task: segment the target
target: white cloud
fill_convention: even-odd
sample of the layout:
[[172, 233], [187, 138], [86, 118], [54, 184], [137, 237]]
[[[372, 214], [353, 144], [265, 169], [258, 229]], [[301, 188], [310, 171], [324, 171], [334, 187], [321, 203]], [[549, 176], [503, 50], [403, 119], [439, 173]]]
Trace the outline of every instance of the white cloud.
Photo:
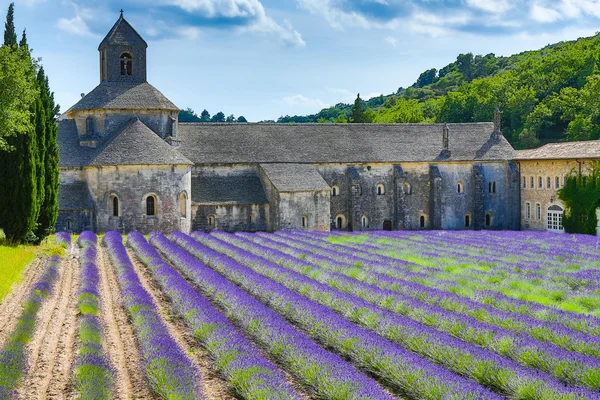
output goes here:
[[75, 9], [75, 13], [76, 15], [72, 18], [60, 18], [57, 22], [57, 26], [60, 30], [80, 36], [95, 36], [91, 31], [86, 21], [90, 20], [93, 16], [92, 10], [84, 8], [79, 7], [73, 3], [72, 4]]
[[268, 34], [273, 34], [279, 37], [280, 40], [287, 44], [303, 48], [306, 44], [299, 32], [294, 29], [289, 21], [284, 21], [283, 26], [279, 24], [266, 14], [265, 8], [259, 0], [167, 0], [169, 4], [177, 6], [189, 13], [199, 14], [207, 18], [228, 18], [243, 19], [248, 21], [247, 25], [243, 30]]
[[544, 23], [550, 23], [555, 21], [561, 18], [561, 14], [557, 11], [553, 9], [545, 7], [537, 3], [534, 3], [531, 8], [531, 17], [536, 21]]
[[201, 32], [200, 29], [195, 27], [187, 26], [188, 27], [184, 27], [177, 29], [177, 32], [179, 36], [186, 39], [193, 40], [197, 39], [200, 35]]
[[504, 13], [509, 10], [513, 8], [514, 6], [510, 1], [506, 0], [496, 0], [492, 1], [488, 0], [466, 0], [466, 3], [471, 6], [482, 10], [487, 12], [494, 13]]
[[393, 47], [396, 47], [397, 43], [397, 40], [394, 38], [390, 36], [386, 36], [388, 37], [385, 37], [384, 41]]
[[324, 108], [327, 106], [326, 103], [319, 99], [313, 98], [308, 98], [301, 94], [297, 94], [297, 95], [286, 97], [283, 99], [286, 104], [294, 106], [303, 106], [319, 108]]

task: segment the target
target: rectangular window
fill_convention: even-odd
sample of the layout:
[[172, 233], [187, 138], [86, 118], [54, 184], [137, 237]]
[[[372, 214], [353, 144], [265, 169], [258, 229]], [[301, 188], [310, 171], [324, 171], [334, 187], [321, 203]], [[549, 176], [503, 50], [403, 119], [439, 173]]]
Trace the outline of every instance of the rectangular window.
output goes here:
[[530, 188], [533, 189], [535, 188], [534, 183], [534, 177], [532, 177], [534, 176], [530, 177]]
[[525, 189], [527, 186], [526, 177], [523, 177], [523, 188]]
[[546, 187], [547, 189], [551, 189], [551, 178], [549, 177], [547, 177], [546, 182]]
[[541, 220], [542, 216], [541, 204], [537, 203], [539, 204], [536, 204], [536, 220]]
[[531, 203], [527, 202], [526, 205], [526, 220], [530, 220], [531, 218]]
[[542, 189], [543, 187], [543, 179], [540, 175], [540, 177], [538, 177], [538, 189]]
[[563, 187], [567, 185], [568, 177], [569, 176], [564, 176], [564, 180]]
[[556, 176], [558, 177], [555, 177], [555, 189], [559, 189], [560, 187], [560, 177]]

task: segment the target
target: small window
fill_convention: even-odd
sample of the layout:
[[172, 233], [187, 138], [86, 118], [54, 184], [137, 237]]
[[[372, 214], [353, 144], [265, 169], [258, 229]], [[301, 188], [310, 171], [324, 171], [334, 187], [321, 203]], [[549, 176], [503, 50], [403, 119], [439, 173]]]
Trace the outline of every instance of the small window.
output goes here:
[[525, 216], [526, 220], [530, 220], [531, 218], [531, 203], [527, 202], [526, 201], [525, 212], [526, 212]]
[[487, 227], [491, 227], [493, 224], [493, 214], [491, 213], [487, 213], [485, 219], [486, 228]]
[[567, 185], [568, 180], [568, 176], [564, 176], [564, 180], [563, 187]]
[[331, 195], [332, 197], [336, 197], [339, 196], [339, 187], [336, 185], [334, 185], [331, 190]]
[[538, 189], [542, 189], [543, 187], [543, 179], [540, 175], [540, 177], [538, 177]]
[[185, 193], [181, 193], [180, 196], [179, 200], [180, 210], [180, 214], [182, 218], [186, 218], [187, 216], [187, 197]]
[[461, 181], [459, 181], [457, 185], [457, 193], [461, 194], [464, 193], [464, 183]]
[[250, 213], [252, 214], [249, 214], [249, 222], [251, 225], [256, 223], [256, 218], [254, 213]]
[[86, 119], [86, 134], [88, 135], [92, 135], [94, 132], [94, 121], [93, 117], [89, 116]]
[[146, 198], [146, 215], [150, 217], [155, 217], [157, 213], [156, 210], [156, 198], [151, 195]]
[[302, 226], [303, 228], [307, 228], [308, 226], [308, 218], [307, 216], [303, 216], [302, 219]]
[[380, 196], [385, 194], [385, 186], [383, 184], [379, 184], [377, 187], [377, 195], [381, 195]]
[[493, 182], [489, 182], [488, 186], [488, 190], [490, 194], [492, 194], [496, 193], [496, 183], [494, 180]]
[[552, 178], [548, 177], [546, 179], [546, 189], [551, 189], [551, 179]]
[[426, 218], [423, 214], [420, 218], [420, 228], [425, 228], [426, 224]]
[[346, 227], [346, 219], [344, 215], [338, 215], [335, 220], [335, 225], [336, 229], [345, 229]]
[[464, 223], [466, 228], [469, 228], [471, 225], [471, 216], [470, 214], [466, 214], [465, 217], [465, 221]]
[[131, 76], [132, 74], [132, 58], [131, 54], [127, 53], [122, 53], [120, 58], [121, 64], [121, 75], [124, 76]]
[[405, 182], [404, 185], [404, 193], [407, 195], [411, 195], [412, 193], [412, 187], [409, 182]]
[[558, 177], [555, 177], [555, 189], [559, 189], [560, 187], [560, 177], [556, 176]]
[[527, 186], [527, 181], [526, 177], [523, 177], [523, 183], [522, 183], [524, 190]]
[[71, 231], [72, 229], [72, 221], [69, 217], [69, 219], [67, 219], [66, 224], [67, 231]]
[[118, 197], [113, 195], [110, 200], [112, 210], [111, 215], [112, 213], [112, 217], [117, 218], [119, 217], [119, 201]]
[[361, 223], [362, 228], [365, 229], [369, 227], [369, 220], [367, 216], [365, 215], [363, 215]]
[[359, 184], [358, 187], [358, 195], [361, 196], [363, 195], [362, 185]]
[[208, 217], [208, 224], [209, 228], [214, 229], [216, 228], [216, 220], [215, 216], [212, 215]]
[[536, 203], [536, 220], [541, 220], [542, 216], [542, 210], [541, 205], [540, 203]]
[[530, 189], [534, 189], [535, 188], [534, 183], [534, 177], [532, 177], [534, 176], [530, 177]]

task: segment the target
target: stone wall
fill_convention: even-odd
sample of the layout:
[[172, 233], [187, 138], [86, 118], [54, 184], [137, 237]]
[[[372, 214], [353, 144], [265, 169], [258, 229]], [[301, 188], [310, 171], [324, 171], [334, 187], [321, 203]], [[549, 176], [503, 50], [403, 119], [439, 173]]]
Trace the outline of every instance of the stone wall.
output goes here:
[[[279, 224], [276, 229], [283, 230], [330, 231], [330, 195], [329, 191], [321, 191], [319, 192], [307, 192], [279, 193], [279, 205], [278, 210], [279, 218]], [[302, 227], [303, 217], [306, 217], [306, 226]]]
[[80, 233], [89, 230], [95, 230], [94, 219], [93, 221], [94, 215], [93, 210], [60, 210], [58, 216], [57, 221], [55, 226], [56, 232], [68, 231], [74, 233]]
[[[521, 202], [520, 208], [521, 210], [521, 227], [525, 230], [547, 230], [548, 226], [547, 212], [549, 207], [557, 205], [564, 209], [564, 206], [558, 198], [558, 190], [564, 187], [565, 179], [571, 174], [579, 171], [580, 165], [576, 160], [534, 160], [532, 161], [519, 161], [520, 172]], [[589, 161], [581, 161], [581, 172], [586, 173], [591, 165]], [[550, 187], [548, 187], [548, 178], [550, 178]], [[557, 177], [559, 182], [558, 188], [556, 184]], [[538, 214], [538, 206], [541, 213]], [[528, 209], [530, 210], [529, 216]]]
[[[96, 230], [100, 232], [112, 230], [117, 230], [125, 232], [135, 230], [145, 233], [156, 231], [169, 232], [177, 230], [188, 232], [191, 225], [191, 166], [120, 166], [118, 167], [85, 167], [86, 178], [95, 207]], [[146, 216], [146, 199], [150, 194], [156, 197], [156, 216]], [[181, 193], [185, 193], [187, 197], [185, 217], [181, 215], [179, 201]], [[119, 200], [119, 217], [113, 217], [112, 196], [116, 196]]]
[[[117, 46], [110, 46], [105, 49], [107, 80], [114, 82], [120, 81], [129, 82], [145, 82], [147, 78], [146, 57], [146, 49], [143, 47]], [[121, 75], [120, 57], [123, 52], [128, 52], [132, 57], [132, 76]]]
[[[270, 208], [268, 204], [241, 205], [229, 204], [214, 205], [196, 205], [192, 206], [194, 217], [192, 223], [192, 230], [208, 232], [216, 229], [228, 232], [243, 232], [268, 231], [269, 214]], [[215, 218], [215, 224], [214, 228], [209, 225], [209, 218], [211, 216]]]

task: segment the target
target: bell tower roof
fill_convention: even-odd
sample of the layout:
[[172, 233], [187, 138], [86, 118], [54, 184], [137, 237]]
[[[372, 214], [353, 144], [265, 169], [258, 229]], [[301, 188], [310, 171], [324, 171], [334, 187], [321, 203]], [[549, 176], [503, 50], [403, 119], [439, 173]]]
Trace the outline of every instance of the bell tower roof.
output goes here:
[[124, 17], [121, 10], [121, 15], [114, 25], [100, 44], [98, 50], [100, 51], [104, 48], [110, 46], [141, 47], [146, 48], [148, 47], [146, 42], [129, 23]]

